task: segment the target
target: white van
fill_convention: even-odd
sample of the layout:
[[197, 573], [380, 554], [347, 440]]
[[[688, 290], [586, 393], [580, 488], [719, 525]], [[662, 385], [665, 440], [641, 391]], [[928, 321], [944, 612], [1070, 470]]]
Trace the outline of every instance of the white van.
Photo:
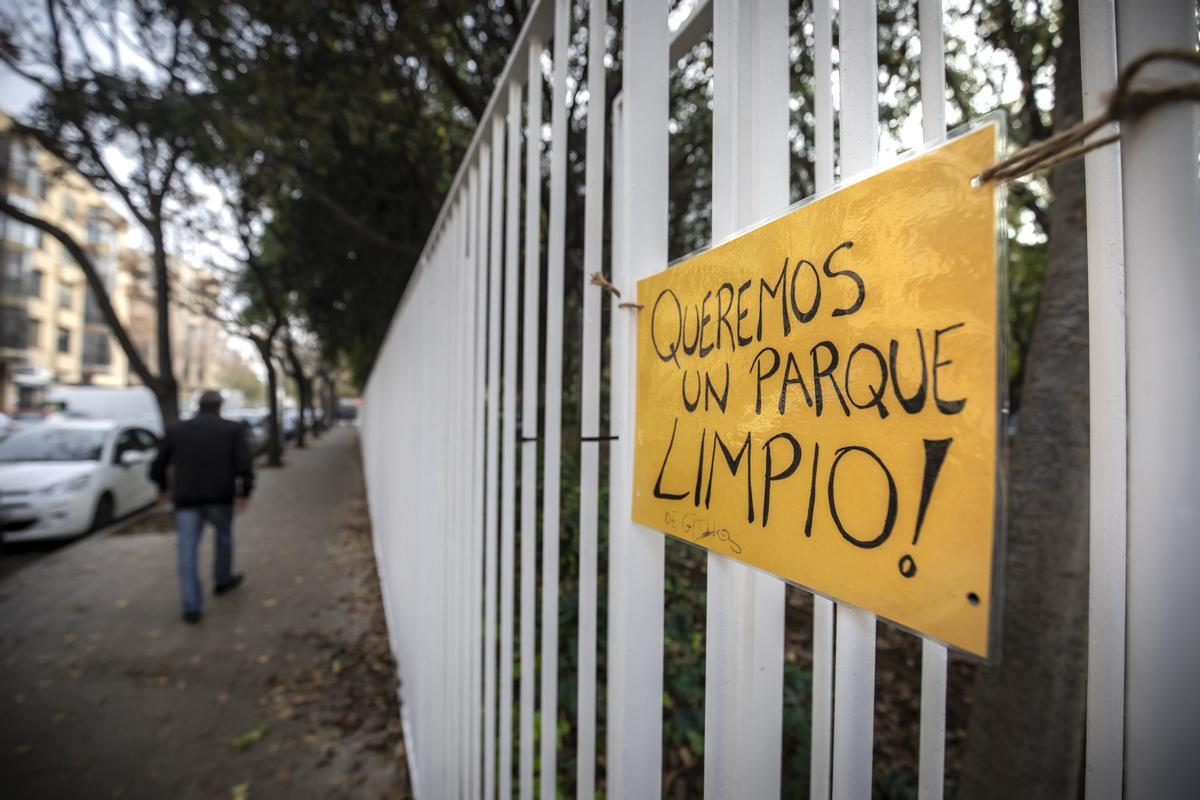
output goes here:
[[54, 386], [48, 389], [45, 398], [47, 404], [57, 409], [67, 418], [106, 419], [147, 429], [161, 437], [164, 431], [163, 420], [154, 395], [147, 387]]

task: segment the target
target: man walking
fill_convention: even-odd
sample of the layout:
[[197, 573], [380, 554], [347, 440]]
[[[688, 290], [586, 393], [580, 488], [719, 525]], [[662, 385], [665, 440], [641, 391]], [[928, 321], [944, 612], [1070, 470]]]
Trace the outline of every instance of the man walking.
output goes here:
[[236, 588], [244, 577], [232, 572], [232, 529], [234, 510], [245, 511], [254, 483], [253, 465], [243, 428], [239, 423], [219, 417], [222, 399], [219, 392], [207, 391], [200, 397], [198, 414], [191, 419], [174, 423], [167, 428], [151, 470], [151, 477], [159, 487], [161, 499], [169, 499], [168, 465], [174, 465], [173, 493], [178, 550], [178, 569], [183, 605], [183, 620], [194, 625], [202, 618], [202, 592], [197, 572], [197, 551], [205, 521], [215, 527], [214, 592], [219, 595]]

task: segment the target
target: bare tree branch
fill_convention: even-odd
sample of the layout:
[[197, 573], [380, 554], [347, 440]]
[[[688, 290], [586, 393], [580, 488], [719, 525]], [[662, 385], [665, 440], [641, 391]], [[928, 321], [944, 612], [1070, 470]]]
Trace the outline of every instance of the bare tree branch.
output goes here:
[[4, 196], [0, 194], [0, 212], [22, 223], [29, 225], [47, 233], [60, 242], [80, 267], [101, 313], [112, 334], [117, 340], [128, 360], [131, 368], [148, 388], [157, 389], [161, 383], [158, 377], [153, 375], [122, 324], [114, 309], [106, 287], [89, 255], [65, 230], [42, 218], [30, 214], [15, 206]]

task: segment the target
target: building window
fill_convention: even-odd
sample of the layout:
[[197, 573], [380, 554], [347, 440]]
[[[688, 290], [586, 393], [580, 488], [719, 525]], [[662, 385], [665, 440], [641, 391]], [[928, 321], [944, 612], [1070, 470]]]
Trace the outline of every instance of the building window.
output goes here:
[[31, 259], [29, 251], [6, 248], [3, 252], [3, 262], [0, 266], [0, 294], [16, 296], [24, 293], [26, 275], [29, 271]]
[[42, 286], [43, 274], [41, 270], [34, 269], [27, 273], [26, 282], [26, 292], [29, 297], [40, 297], [42, 292]]
[[12, 305], [0, 306], [0, 347], [22, 349], [26, 347], [26, 332], [28, 320], [24, 308]]
[[26, 332], [26, 347], [37, 350], [40, 346], [40, 324], [39, 320], [29, 317]]
[[108, 366], [111, 362], [110, 340], [108, 334], [102, 331], [90, 331], [84, 331], [83, 348], [83, 353], [82, 357], [85, 364], [97, 366]]
[[73, 286], [66, 284], [59, 284], [58, 291], [58, 299], [59, 307], [63, 309], [70, 309], [74, 307]]
[[66, 193], [64, 201], [64, 215], [71, 219], [75, 219], [77, 211], [77, 206], [74, 196]]
[[69, 329], [59, 327], [57, 331], [57, 349], [59, 353], [66, 354], [70, 354], [70, 339], [71, 335]]
[[89, 289], [85, 294], [85, 302], [84, 306], [85, 316], [85, 323], [90, 324], [105, 324], [106, 320], [100, 310], [100, 306], [96, 300], [93, 292]]

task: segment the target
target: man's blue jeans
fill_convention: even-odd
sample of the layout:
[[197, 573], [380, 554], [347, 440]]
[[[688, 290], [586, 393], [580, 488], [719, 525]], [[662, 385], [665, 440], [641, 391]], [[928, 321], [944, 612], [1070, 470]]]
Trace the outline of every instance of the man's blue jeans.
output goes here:
[[197, 570], [197, 553], [205, 521], [212, 523], [216, 532], [214, 566], [214, 586], [220, 586], [229, 582], [232, 576], [232, 536], [233, 506], [229, 504], [214, 504], [175, 509], [178, 550], [178, 569], [184, 612], [199, 612], [202, 607], [202, 593]]

